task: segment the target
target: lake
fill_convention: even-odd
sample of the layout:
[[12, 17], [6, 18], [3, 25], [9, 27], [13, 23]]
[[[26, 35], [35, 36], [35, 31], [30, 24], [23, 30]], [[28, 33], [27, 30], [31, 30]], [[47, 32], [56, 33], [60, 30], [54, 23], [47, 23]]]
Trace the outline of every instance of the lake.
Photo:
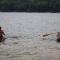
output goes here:
[[58, 13], [0, 13], [0, 24], [6, 32], [8, 34], [12, 34], [25, 33], [30, 34], [28, 33], [32, 34], [36, 34], [42, 32], [55, 32], [60, 31], [60, 28], [57, 27], [60, 27], [60, 14]]
[[0, 12], [0, 24], [6, 35], [6, 37], [8, 37], [3, 45], [3, 43], [0, 44], [0, 60], [60, 60], [60, 44], [56, 42], [56, 34], [51, 35], [44, 38], [42, 36], [43, 34], [48, 33], [57, 32], [59, 31], [60, 33], [60, 27], [59, 29], [60, 25], [60, 13], [28, 13], [22, 12], [24, 13], [18, 12], [19, 13], [15, 12]]

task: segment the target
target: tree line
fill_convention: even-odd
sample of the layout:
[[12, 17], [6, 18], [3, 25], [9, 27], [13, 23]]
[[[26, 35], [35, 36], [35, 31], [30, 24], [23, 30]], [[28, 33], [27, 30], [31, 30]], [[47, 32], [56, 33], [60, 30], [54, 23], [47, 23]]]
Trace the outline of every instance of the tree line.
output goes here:
[[0, 0], [0, 12], [60, 12], [60, 0]]

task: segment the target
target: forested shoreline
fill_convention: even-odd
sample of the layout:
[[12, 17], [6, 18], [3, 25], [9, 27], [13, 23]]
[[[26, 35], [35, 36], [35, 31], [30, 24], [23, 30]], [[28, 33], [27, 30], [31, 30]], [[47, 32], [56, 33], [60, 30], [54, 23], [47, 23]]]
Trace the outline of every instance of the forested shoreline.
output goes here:
[[0, 12], [60, 12], [60, 0], [0, 0]]

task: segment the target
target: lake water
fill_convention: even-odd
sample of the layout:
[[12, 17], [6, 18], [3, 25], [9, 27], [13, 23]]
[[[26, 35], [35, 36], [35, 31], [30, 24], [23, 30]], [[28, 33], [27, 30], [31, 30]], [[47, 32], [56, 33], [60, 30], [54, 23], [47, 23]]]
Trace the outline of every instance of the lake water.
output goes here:
[[0, 25], [2, 26], [6, 33], [7, 34], [9, 35], [22, 33], [25, 34], [25, 33], [28, 34], [37, 34], [43, 32], [55, 32], [60, 31], [60, 27], [59, 29], [60, 25], [60, 14], [58, 13], [0, 13]]
[[[42, 36], [45, 32], [46, 33], [58, 32], [59, 31], [60, 33], [60, 13], [18, 13], [14, 12], [13, 14], [13, 12], [9, 13], [5, 12], [4, 13], [0, 12], [0, 24], [6, 35], [6, 38], [8, 35], [8, 37], [5, 42], [5, 44], [1, 44], [0, 47], [0, 60], [60, 60], [60, 44], [56, 42], [56, 35], [53, 35], [55, 34], [49, 36], [45, 38], [44, 39], [45, 39], [44, 41]], [[11, 37], [12, 37], [13, 35], [13, 38], [8, 38]], [[39, 36], [40, 34], [41, 36]]]

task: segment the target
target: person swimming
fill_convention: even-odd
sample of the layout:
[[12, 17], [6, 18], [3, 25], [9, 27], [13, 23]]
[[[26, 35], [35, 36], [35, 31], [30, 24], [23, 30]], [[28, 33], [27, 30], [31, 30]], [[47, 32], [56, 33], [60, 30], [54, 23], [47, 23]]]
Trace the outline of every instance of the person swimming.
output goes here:
[[4, 41], [4, 34], [5, 36], [4, 30], [3, 32], [1, 25], [0, 27], [0, 42]]
[[56, 34], [57, 39], [55, 40], [58, 42], [60, 42], [60, 32], [56, 32], [56, 33], [44, 34], [43, 37], [44, 37], [48, 36], [52, 34]]

